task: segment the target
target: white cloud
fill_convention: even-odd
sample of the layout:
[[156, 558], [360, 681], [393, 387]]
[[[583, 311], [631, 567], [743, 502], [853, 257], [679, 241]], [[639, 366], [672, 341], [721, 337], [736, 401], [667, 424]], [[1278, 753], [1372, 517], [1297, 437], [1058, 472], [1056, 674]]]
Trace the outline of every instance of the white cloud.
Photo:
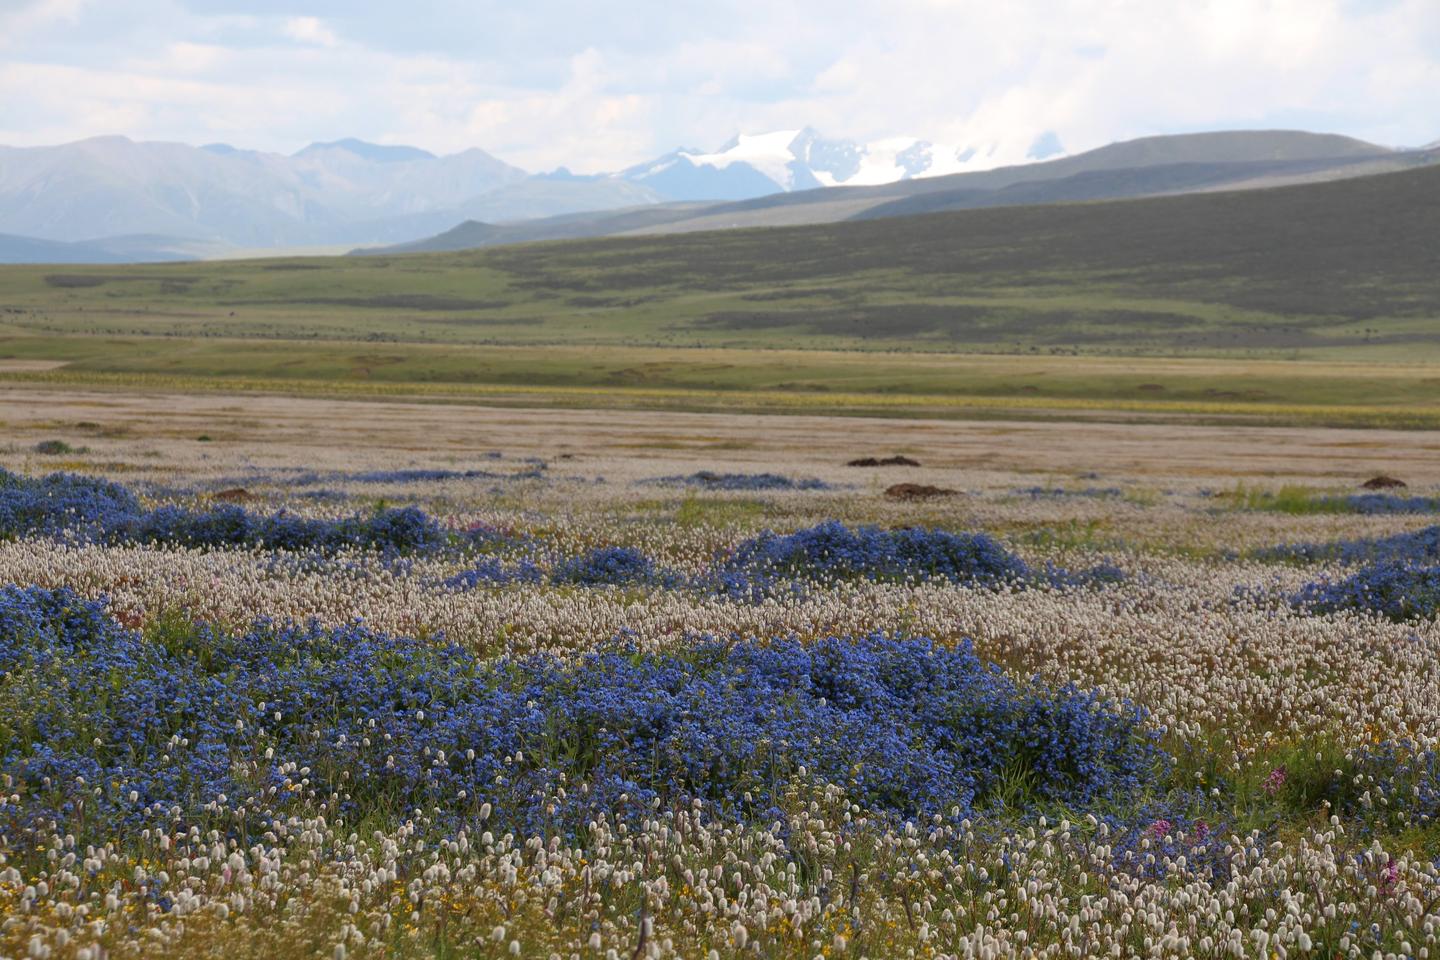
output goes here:
[[[311, 140], [353, 135], [450, 151], [479, 146], [526, 168], [614, 169], [681, 145], [711, 149], [733, 133], [812, 125], [828, 135], [873, 138], [909, 133], [942, 142], [997, 144], [1003, 157], [1018, 158], [1041, 131], [1055, 130], [1070, 150], [1157, 132], [1245, 126], [1306, 126], [1396, 143], [1421, 143], [1440, 136], [1432, 92], [1440, 87], [1440, 2], [1399, 0], [1362, 6], [1351, 0], [1038, 0], [996, 3], [991, 0], [808, 0], [787, 5], [758, 0], [718, 0], [704, 21], [666, 20], [651, 31], [620, 28], [659, 14], [637, 0], [624, 23], [588, 19], [583, 0], [551, 0], [528, 21], [517, 12], [474, 27], [485, 46], [464, 31], [468, 5], [455, 3], [453, 19], [435, 15], [443, 0], [422, 0], [435, 27], [392, 42], [382, 27], [413, 27], [419, 14], [376, 4], [365, 22], [288, 14], [282, 0], [238, 4], [239, 14], [194, 15], [178, 0], [135, 0], [135, 33], [125, 42], [85, 27], [109, 8], [72, 0], [38, 0], [0, 18], [1, 34], [37, 39], [9, 49], [0, 66], [0, 142], [41, 143], [106, 132], [198, 142], [221, 138], [246, 146], [290, 151]], [[564, 30], [567, 9], [585, 29]]]
[[334, 47], [339, 45], [339, 39], [330, 27], [318, 18], [311, 16], [287, 18], [282, 27], [282, 32], [285, 37], [303, 43], [324, 47]]
[[90, 0], [31, 0], [31, 2], [20, 2], [15, 10], [8, 12], [0, 11], [0, 48], [9, 45], [19, 46], [35, 30], [55, 23], [74, 22]]

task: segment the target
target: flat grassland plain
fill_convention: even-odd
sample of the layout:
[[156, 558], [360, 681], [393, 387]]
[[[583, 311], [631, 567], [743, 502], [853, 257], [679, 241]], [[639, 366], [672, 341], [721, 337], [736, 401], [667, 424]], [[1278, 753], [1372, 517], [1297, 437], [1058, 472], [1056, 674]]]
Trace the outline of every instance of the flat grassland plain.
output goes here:
[[[1433, 246], [1355, 257], [1357, 245], [1426, 240], [1426, 193], [1403, 173], [1325, 197], [1393, 212], [1393, 236], [1329, 233], [1312, 206], [1276, 189], [1210, 218], [1189, 214], [1186, 265], [1158, 248], [1184, 198], [1034, 212], [1023, 242], [969, 213], [825, 229], [543, 246], [463, 255], [0, 272], [0, 898], [0, 958], [707, 957], [1428, 957], [1440, 948], [1440, 434], [1436, 429]], [[1311, 244], [1298, 267], [1258, 233], [1276, 221]], [[884, 257], [915, 241], [867, 274], [846, 256]], [[1381, 472], [1410, 486], [1360, 487]], [[1247, 247], [1226, 260], [1218, 235]]]

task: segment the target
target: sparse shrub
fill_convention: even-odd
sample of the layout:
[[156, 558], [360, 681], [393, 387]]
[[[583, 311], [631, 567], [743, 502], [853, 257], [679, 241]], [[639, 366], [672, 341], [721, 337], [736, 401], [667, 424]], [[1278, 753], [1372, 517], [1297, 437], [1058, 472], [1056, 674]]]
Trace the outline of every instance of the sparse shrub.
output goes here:
[[52, 439], [39, 442], [33, 448], [34, 452], [43, 455], [61, 455], [83, 453], [87, 452], [87, 448], [77, 448], [62, 440]]

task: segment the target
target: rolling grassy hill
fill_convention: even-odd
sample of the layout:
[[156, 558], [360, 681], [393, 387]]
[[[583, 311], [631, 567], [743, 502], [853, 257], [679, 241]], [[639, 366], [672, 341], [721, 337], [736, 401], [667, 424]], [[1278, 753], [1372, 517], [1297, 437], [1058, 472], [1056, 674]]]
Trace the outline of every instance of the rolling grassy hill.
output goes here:
[[1364, 178], [1239, 193], [1215, 193], [1100, 203], [996, 208], [805, 227], [553, 243], [448, 254], [109, 267], [0, 267], [0, 309], [12, 330], [54, 334], [207, 336], [471, 343], [591, 343], [656, 345], [1193, 355], [1413, 355], [1440, 347], [1440, 166]]
[[570, 390], [570, 401], [736, 406], [739, 393], [752, 405], [859, 411], [908, 404], [918, 411], [1087, 404], [1123, 410], [1190, 411], [1327, 409], [1333, 422], [1352, 422], [1372, 407], [1384, 407], [1388, 422], [1440, 422], [1440, 206], [1439, 166], [1355, 179], [1244, 192], [962, 211], [804, 227], [547, 243], [448, 254], [105, 267], [0, 267], [0, 360], [65, 362], [61, 371], [3, 375], [65, 383], [115, 376], [117, 382], [238, 385], [484, 396]]

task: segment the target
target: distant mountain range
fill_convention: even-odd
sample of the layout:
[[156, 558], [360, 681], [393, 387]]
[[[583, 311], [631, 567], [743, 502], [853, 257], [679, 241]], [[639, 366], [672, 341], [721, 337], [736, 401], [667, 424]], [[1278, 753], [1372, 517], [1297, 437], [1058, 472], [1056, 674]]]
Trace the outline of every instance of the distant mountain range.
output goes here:
[[0, 234], [0, 263], [109, 264], [144, 262], [164, 262], [196, 259], [196, 250], [190, 247], [174, 248], [172, 239], [156, 236], [117, 236], [95, 241], [73, 242], [52, 241], [28, 237]]
[[200, 147], [105, 136], [54, 147], [0, 148], [0, 262], [110, 262], [208, 257], [250, 251], [395, 245], [392, 249], [444, 249], [549, 238], [824, 221], [1006, 203], [1034, 203], [1259, 185], [1287, 178], [1341, 176], [1416, 162], [1417, 153], [1391, 150], [1347, 138], [1297, 133], [1241, 133], [1152, 138], [1065, 158], [1055, 134], [1041, 135], [1022, 157], [1009, 156], [994, 146], [955, 147], [902, 137], [865, 143], [825, 139], [809, 128], [735, 138], [717, 151], [681, 150], [613, 174], [527, 173], [476, 148], [444, 157], [413, 147], [374, 144], [352, 139], [313, 144], [289, 156], [215, 144]]
[[167, 238], [167, 246], [258, 248], [356, 244], [403, 240], [447, 227], [468, 217], [502, 220], [655, 202], [654, 192], [615, 179], [585, 183], [540, 181], [476, 148], [443, 158], [410, 147], [387, 147], [350, 140], [311, 145], [291, 156], [244, 150], [222, 144], [195, 147], [171, 143], [138, 143], [122, 137], [102, 137], [56, 147], [0, 148], [0, 232], [50, 241], [85, 242], [117, 235], [142, 234]]
[[[426, 236], [470, 219], [502, 223], [665, 202], [750, 199], [785, 191], [848, 183], [876, 184], [994, 164], [1004, 157], [993, 148], [958, 150], [908, 138], [866, 144], [824, 139], [811, 129], [738, 137], [716, 152], [680, 151], [614, 174], [576, 176], [565, 170], [532, 175], [476, 148], [444, 157], [413, 147], [375, 144], [353, 139], [313, 144], [289, 156], [215, 144], [201, 146], [100, 137], [54, 147], [0, 148], [0, 233], [41, 241], [109, 246], [109, 237], [142, 235], [161, 239], [155, 255], [214, 253], [216, 248], [256, 249], [391, 243]], [[0, 249], [20, 251], [18, 240]], [[1058, 150], [1058, 140], [1037, 146]]]
[[543, 240], [813, 224], [987, 207], [1075, 202], [1226, 190], [1255, 189], [1319, 180], [1334, 180], [1399, 170], [1440, 160], [1439, 150], [1393, 150], [1346, 137], [1287, 131], [1237, 131], [1142, 138], [1067, 157], [988, 170], [901, 180], [872, 186], [841, 185], [722, 203], [661, 204], [640, 208], [538, 219], [516, 224], [465, 223], [429, 239], [395, 246], [354, 251], [363, 255], [454, 250]]

